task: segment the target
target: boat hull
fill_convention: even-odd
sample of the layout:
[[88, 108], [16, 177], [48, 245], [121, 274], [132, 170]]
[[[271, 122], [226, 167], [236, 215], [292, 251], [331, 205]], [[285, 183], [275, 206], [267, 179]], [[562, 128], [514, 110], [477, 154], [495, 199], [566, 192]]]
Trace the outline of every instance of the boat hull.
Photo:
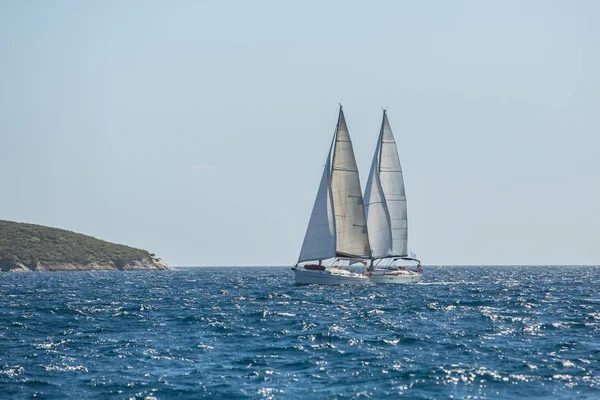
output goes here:
[[305, 270], [293, 268], [295, 275], [295, 280], [297, 284], [312, 284], [335, 285], [354, 285], [369, 284], [369, 277], [358, 274], [341, 275], [327, 271]]
[[373, 283], [378, 284], [395, 284], [416, 283], [420, 281], [422, 275], [415, 273], [405, 273], [393, 271], [374, 271], [370, 276], [369, 280]]

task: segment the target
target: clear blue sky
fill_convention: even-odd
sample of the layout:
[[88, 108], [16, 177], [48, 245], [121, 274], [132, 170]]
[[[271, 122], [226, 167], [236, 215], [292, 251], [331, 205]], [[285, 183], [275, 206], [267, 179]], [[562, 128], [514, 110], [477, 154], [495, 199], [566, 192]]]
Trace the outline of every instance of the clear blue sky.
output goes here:
[[428, 264], [600, 264], [600, 1], [455, 1], [449, 2], [249, 1], [1, 1], [0, 5], [0, 218], [59, 227], [150, 250], [175, 265], [283, 265], [296, 262], [336, 120], [338, 101], [343, 103], [364, 187], [385, 105], [397, 140], [407, 188], [411, 248]]

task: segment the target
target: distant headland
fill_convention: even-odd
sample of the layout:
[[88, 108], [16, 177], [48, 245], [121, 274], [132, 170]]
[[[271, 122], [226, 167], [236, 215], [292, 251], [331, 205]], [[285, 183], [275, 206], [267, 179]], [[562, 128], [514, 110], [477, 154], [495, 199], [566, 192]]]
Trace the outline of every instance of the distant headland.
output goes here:
[[148, 251], [108, 242], [89, 236], [65, 230], [38, 225], [0, 220], [0, 271], [6, 272], [31, 271], [74, 271], [97, 270], [167, 270], [171, 269], [165, 262]]

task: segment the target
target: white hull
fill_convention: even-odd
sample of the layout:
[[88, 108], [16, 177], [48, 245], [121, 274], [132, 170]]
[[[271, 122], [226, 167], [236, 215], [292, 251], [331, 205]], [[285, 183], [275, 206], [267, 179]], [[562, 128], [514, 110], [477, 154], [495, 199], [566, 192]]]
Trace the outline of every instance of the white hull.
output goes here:
[[377, 284], [388, 283], [397, 284], [412, 283], [416, 283], [420, 281], [422, 275], [414, 272], [387, 270], [386, 271], [380, 270], [375, 270], [370, 276], [370, 282]]
[[304, 270], [299, 268], [293, 268], [295, 275], [295, 281], [299, 284], [313, 284], [336, 285], [347, 285], [368, 284], [369, 280], [368, 276], [350, 272], [344, 270], [328, 269], [324, 271], [310, 270]]

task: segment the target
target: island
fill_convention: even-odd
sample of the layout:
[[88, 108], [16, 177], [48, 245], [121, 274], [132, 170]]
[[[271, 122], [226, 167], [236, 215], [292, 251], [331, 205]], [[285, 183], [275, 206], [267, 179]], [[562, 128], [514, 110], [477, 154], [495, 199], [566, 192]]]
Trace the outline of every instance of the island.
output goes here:
[[96, 238], [62, 229], [32, 224], [0, 220], [0, 271], [7, 272], [36, 271], [76, 271], [99, 270], [168, 270], [172, 269], [165, 262], [148, 251], [100, 240]]

